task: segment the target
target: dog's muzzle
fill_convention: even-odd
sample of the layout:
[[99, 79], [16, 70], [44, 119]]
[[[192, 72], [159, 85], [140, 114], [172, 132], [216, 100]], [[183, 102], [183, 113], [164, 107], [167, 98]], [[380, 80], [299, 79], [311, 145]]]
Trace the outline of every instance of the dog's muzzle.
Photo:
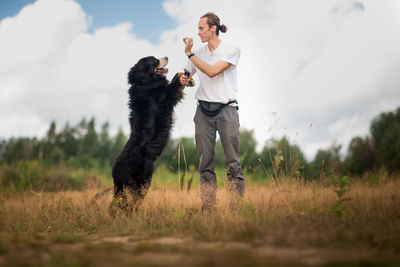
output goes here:
[[162, 57], [164, 58], [160, 58], [159, 61], [160, 62], [158, 67], [156, 69], [156, 73], [159, 74], [166, 75], [168, 73], [168, 69], [164, 67], [168, 64], [168, 57]]

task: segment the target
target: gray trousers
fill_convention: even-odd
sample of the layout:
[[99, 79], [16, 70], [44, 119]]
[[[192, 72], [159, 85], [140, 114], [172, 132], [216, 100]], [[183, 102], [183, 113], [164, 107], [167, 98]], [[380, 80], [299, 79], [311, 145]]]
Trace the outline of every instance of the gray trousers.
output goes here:
[[245, 186], [245, 180], [240, 163], [239, 142], [239, 117], [236, 108], [228, 105], [224, 107], [218, 115], [211, 117], [207, 116], [201, 112], [198, 106], [194, 117], [195, 127], [195, 137], [199, 158], [200, 186], [201, 198], [203, 203], [203, 207], [208, 208], [215, 204], [216, 198], [217, 182], [214, 170], [214, 153], [216, 141], [216, 131], [218, 131], [226, 159], [228, 183], [229, 189], [234, 200], [244, 196]]

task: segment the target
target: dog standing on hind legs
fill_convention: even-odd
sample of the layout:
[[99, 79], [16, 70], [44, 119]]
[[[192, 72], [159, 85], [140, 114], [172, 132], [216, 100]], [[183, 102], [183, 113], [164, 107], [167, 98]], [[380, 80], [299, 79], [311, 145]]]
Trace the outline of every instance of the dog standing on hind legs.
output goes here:
[[[121, 152], [116, 159], [112, 169], [112, 173], [114, 184], [114, 196], [109, 210], [111, 215], [115, 215], [117, 210], [121, 210], [127, 214], [131, 213], [145, 196], [150, 186], [154, 167], [154, 163], [161, 153], [168, 141], [173, 123], [173, 113], [175, 105], [183, 98], [183, 92], [184, 86], [180, 82], [180, 75], [187, 75], [183, 73], [177, 73], [170, 83], [165, 76], [169, 71], [165, 67], [168, 63], [168, 57], [157, 59], [151, 56], [140, 59], [130, 70], [128, 74], [128, 82], [131, 86], [129, 90], [129, 105], [130, 113], [129, 120], [131, 131], [128, 141]], [[189, 86], [195, 86], [192, 78]]]

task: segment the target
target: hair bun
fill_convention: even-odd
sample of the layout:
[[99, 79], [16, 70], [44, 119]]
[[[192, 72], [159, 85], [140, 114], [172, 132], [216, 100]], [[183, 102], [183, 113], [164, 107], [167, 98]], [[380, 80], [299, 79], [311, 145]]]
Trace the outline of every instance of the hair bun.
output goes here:
[[224, 33], [227, 31], [227, 26], [226, 26], [223, 24], [219, 26], [219, 30]]

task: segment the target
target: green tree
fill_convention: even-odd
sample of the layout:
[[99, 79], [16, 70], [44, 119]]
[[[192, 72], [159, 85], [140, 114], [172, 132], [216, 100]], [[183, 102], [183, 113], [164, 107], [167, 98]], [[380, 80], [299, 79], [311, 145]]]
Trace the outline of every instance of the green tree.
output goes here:
[[321, 178], [325, 176], [338, 175], [344, 173], [343, 165], [340, 156], [341, 145], [338, 145], [334, 143], [327, 149], [320, 149], [318, 150], [313, 162], [306, 167], [305, 174], [306, 178], [313, 179], [317, 178]]
[[351, 174], [360, 175], [366, 171], [371, 169], [375, 166], [376, 158], [375, 151], [372, 142], [371, 138], [367, 137], [364, 139], [360, 137], [354, 137], [351, 141], [348, 148], [348, 153], [346, 158], [344, 164], [346, 168]]
[[110, 163], [113, 164], [116, 158], [122, 150], [125, 145], [127, 141], [127, 136], [125, 136], [125, 135], [121, 127], [120, 127], [118, 131], [116, 136], [113, 139], [112, 137], [110, 152]]
[[[194, 138], [188, 137], [182, 137], [181, 140], [181, 146], [182, 154], [184, 151], [186, 159], [188, 168], [189, 166], [193, 166], [197, 168], [199, 164], [199, 159], [197, 149]], [[181, 154], [181, 163], [180, 165], [182, 169], [184, 164], [183, 160], [183, 156]]]
[[370, 129], [373, 143], [376, 153], [377, 164], [380, 166], [384, 166], [392, 170], [396, 170], [400, 169], [400, 107], [394, 112], [389, 112], [380, 114], [379, 116], [372, 121]]
[[98, 135], [95, 129], [95, 120], [93, 117], [86, 125], [82, 122], [82, 126], [86, 126], [86, 129], [81, 129], [84, 134], [84, 135], [79, 144], [78, 149], [78, 155], [77, 155], [80, 165], [91, 167], [94, 167], [98, 162], [95, 161], [97, 155], [99, 144], [98, 139]]
[[30, 160], [36, 157], [37, 153], [37, 148], [38, 142], [37, 138], [32, 138], [23, 137], [19, 138], [10, 138], [8, 142], [2, 144], [2, 160], [4, 163], [11, 164], [15, 163], [21, 160]]
[[[194, 138], [190, 137], [183, 137], [179, 139], [170, 139], [163, 151], [161, 155], [157, 160], [155, 164], [156, 167], [163, 165], [169, 169], [173, 171], [178, 171], [178, 153], [180, 148], [180, 167], [181, 171], [184, 171], [186, 166], [189, 167], [192, 166], [197, 169], [199, 162], [197, 150]], [[186, 160], [186, 165], [185, 164], [185, 158]]]
[[110, 123], [106, 122], [102, 125], [101, 130], [98, 139], [97, 158], [98, 156], [100, 166], [103, 167], [110, 166], [114, 159], [110, 157], [111, 155], [112, 145], [112, 141], [109, 135], [109, 124]]
[[155, 164], [155, 168], [159, 167], [159, 166], [163, 165], [172, 171], [177, 171], [177, 158], [178, 140], [172, 139], [170, 139], [166, 145], [163, 151], [160, 156], [156, 161]]
[[55, 149], [56, 143], [56, 125], [55, 121], [52, 121], [49, 129], [47, 132], [46, 136], [42, 143], [41, 150], [41, 154], [46, 163], [50, 164], [54, 164], [55, 163], [53, 159], [52, 158], [53, 150]]
[[78, 141], [75, 136], [76, 136], [76, 130], [75, 128], [71, 128], [68, 121], [62, 130], [58, 135], [59, 138], [56, 139], [58, 139], [57, 143], [60, 148], [64, 151], [66, 159], [68, 159], [76, 155], [78, 151]]
[[240, 157], [241, 165], [243, 170], [251, 171], [259, 165], [258, 159], [258, 155], [256, 151], [257, 142], [255, 138], [254, 137], [254, 130], [251, 130], [244, 129], [240, 130], [240, 141], [239, 145], [240, 149]]
[[7, 142], [6, 140], [2, 140], [1, 138], [0, 143], [0, 164], [4, 162], [4, 154], [6, 153], [7, 149]]
[[289, 142], [288, 138], [284, 136], [280, 140], [274, 139], [269, 139], [264, 146], [260, 155], [260, 159], [262, 163], [264, 171], [268, 172], [267, 176], [274, 176], [276, 179], [280, 176], [294, 176], [298, 177], [303, 176], [303, 170], [305, 163], [305, 158], [303, 153], [297, 145]]
[[226, 168], [226, 160], [222, 144], [220, 138], [218, 138], [216, 142], [214, 160], [214, 167], [217, 168]]

